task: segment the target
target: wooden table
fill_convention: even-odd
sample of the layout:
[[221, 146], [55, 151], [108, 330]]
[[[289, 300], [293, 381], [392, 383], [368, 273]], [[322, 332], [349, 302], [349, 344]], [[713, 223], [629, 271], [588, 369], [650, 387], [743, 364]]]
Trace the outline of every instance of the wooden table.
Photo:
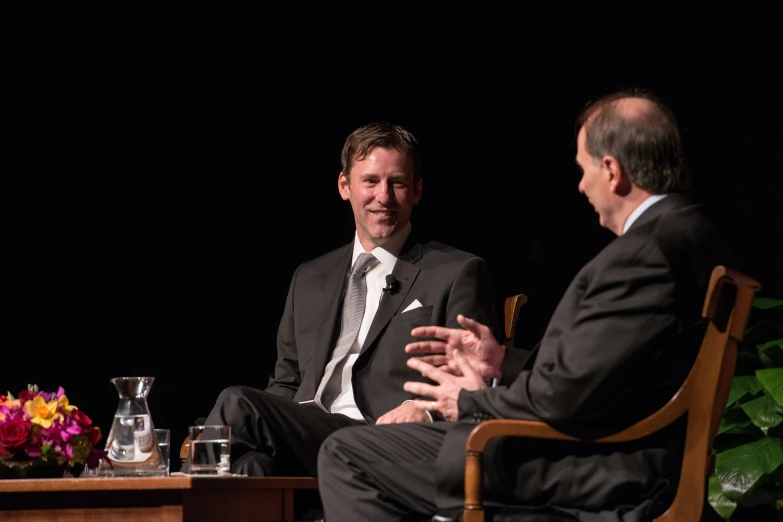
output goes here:
[[316, 480], [302, 477], [211, 477], [175, 476], [148, 478], [112, 478], [90, 477], [50, 479], [0, 480], [0, 521], [5, 522], [132, 522], [217, 522], [294, 521], [294, 489], [313, 489]]

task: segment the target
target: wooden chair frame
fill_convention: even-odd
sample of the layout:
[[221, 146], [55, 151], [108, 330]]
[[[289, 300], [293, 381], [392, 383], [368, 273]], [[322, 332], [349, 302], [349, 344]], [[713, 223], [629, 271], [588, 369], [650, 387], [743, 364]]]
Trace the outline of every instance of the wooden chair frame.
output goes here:
[[[709, 320], [696, 361], [683, 384], [670, 401], [658, 411], [621, 432], [592, 441], [601, 443], [622, 442], [639, 439], [665, 428], [688, 411], [685, 447], [678, 488], [672, 504], [655, 522], [697, 522], [701, 516], [705, 498], [706, 476], [712, 467], [709, 451], [724, 411], [736, 363], [737, 342], [743, 339], [755, 293], [760, 287], [759, 283], [736, 271], [718, 265], [712, 272], [701, 316]], [[543, 422], [514, 420], [490, 420], [481, 423], [472, 431], [466, 443], [465, 496], [463, 522], [484, 522], [484, 512], [482, 501], [482, 456], [489, 439], [502, 436], [514, 436], [575, 441], [580, 439], [559, 432]], [[728, 286], [737, 291], [727, 291]]]
[[504, 305], [504, 323], [505, 339], [503, 344], [508, 347], [512, 347], [514, 343], [518, 317], [520, 312], [521, 306], [527, 302], [527, 298], [525, 294], [516, 294], [506, 298]]

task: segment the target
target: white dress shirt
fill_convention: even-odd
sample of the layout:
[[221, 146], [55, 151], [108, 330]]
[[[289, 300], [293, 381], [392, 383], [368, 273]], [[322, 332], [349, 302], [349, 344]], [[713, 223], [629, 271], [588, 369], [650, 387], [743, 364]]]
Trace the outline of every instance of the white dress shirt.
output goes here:
[[[356, 340], [343, 360], [335, 367], [330, 381], [327, 385], [331, 390], [339, 384], [340, 390], [329, 409], [330, 413], [340, 413], [357, 420], [365, 420], [357, 406], [352, 389], [352, 368], [359, 355], [362, 346], [379, 306], [386, 283], [385, 279], [387, 275], [391, 274], [401, 249], [411, 230], [411, 225], [409, 222], [405, 228], [392, 238], [382, 247], [376, 247], [371, 252], [380, 263], [365, 274], [367, 289], [365, 311]], [[355, 234], [351, 268], [359, 255], [366, 252]], [[349, 271], [346, 275], [346, 281], [349, 276]]]
[[658, 195], [651, 195], [638, 206], [628, 217], [625, 222], [622, 233], [625, 234], [627, 231], [635, 221], [644, 211], [655, 203], [665, 198], [667, 194], [660, 194]]

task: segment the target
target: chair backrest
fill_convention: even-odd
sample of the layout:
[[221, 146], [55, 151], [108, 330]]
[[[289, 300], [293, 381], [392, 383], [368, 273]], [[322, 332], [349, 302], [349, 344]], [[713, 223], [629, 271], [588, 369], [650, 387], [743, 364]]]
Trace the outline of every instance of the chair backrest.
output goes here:
[[688, 377], [678, 393], [667, 406], [672, 405], [682, 394], [688, 413], [685, 449], [677, 492], [672, 505], [655, 522], [700, 521], [704, 504], [706, 483], [705, 474], [709, 473], [711, 465], [710, 450], [724, 411], [736, 365], [737, 351], [737, 342], [743, 339], [751, 310], [754, 296], [760, 287], [759, 283], [738, 272], [719, 266], [713, 271], [701, 315], [709, 321], [697, 359]]
[[701, 315], [709, 321], [695, 362], [685, 381], [673, 398], [662, 408], [645, 419], [617, 434], [600, 439], [599, 442], [617, 442], [638, 439], [664, 428], [687, 412], [687, 427], [684, 453], [678, 488], [672, 506], [655, 522], [698, 521], [701, 516], [705, 497], [706, 475], [710, 470], [710, 449], [720, 423], [726, 404], [736, 364], [737, 342], [743, 339], [755, 294], [761, 287], [759, 283], [741, 273], [718, 265], [712, 272]]
[[516, 294], [506, 298], [504, 305], [504, 325], [505, 339], [502, 343], [508, 347], [512, 347], [514, 343], [518, 317], [521, 307], [527, 300], [526, 294]]

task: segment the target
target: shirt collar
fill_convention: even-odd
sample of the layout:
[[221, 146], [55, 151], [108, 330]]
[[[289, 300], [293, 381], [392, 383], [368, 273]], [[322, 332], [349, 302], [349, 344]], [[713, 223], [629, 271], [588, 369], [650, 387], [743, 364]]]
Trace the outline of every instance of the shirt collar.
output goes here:
[[638, 206], [628, 217], [625, 222], [623, 229], [623, 233], [624, 235], [627, 231], [635, 221], [644, 211], [655, 203], [663, 199], [668, 195], [664, 194], [659, 194], [657, 195], [651, 195]]
[[[393, 268], [396, 262], [402, 248], [411, 231], [411, 224], [409, 221], [403, 229], [389, 239], [383, 246], [379, 246], [375, 248], [370, 252], [377, 258], [382, 265]], [[358, 238], [358, 233], [355, 233], [351, 266], [352, 268], [359, 255], [365, 252], [365, 251]]]

